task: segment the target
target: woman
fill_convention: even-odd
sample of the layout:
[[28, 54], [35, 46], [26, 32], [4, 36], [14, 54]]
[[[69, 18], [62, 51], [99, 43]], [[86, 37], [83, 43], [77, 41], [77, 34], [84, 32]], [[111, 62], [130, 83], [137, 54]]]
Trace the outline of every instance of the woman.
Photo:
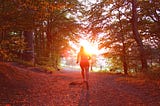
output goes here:
[[80, 50], [77, 57], [77, 63], [80, 63], [81, 71], [83, 82], [88, 82], [89, 76], [89, 61], [90, 57], [85, 51], [83, 46], [81, 46]]

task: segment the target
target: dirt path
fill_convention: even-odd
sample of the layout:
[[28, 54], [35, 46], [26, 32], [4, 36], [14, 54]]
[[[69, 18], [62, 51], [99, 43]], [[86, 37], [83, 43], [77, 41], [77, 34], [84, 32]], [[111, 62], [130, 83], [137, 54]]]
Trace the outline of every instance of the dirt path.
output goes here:
[[159, 106], [160, 104], [160, 87], [158, 83], [157, 82], [147, 81], [141, 79], [129, 77], [126, 77], [122, 75], [116, 75], [101, 73], [90, 73], [89, 90], [87, 90], [86, 85], [85, 83], [81, 84], [81, 77], [79, 72], [64, 72], [64, 71], [51, 74], [47, 74], [42, 72], [33, 72], [27, 71], [28, 75], [30, 79], [19, 85], [12, 86], [0, 84], [0, 106], [129, 106], [127, 105], [133, 106], [137, 105], [150, 106]]

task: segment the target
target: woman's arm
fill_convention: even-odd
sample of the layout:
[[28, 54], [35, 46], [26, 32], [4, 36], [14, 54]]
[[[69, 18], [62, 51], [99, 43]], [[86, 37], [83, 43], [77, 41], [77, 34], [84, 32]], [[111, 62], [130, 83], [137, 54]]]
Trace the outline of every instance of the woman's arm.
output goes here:
[[78, 53], [77, 58], [77, 62], [75, 63], [79, 63], [80, 57], [80, 53]]
[[88, 60], [92, 59], [91, 58], [90, 54], [89, 56], [88, 54]]

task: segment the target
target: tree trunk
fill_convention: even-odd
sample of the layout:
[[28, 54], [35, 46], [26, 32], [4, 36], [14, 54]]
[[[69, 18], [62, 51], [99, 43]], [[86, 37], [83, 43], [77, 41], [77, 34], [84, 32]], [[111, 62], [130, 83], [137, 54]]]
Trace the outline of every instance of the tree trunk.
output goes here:
[[52, 41], [51, 28], [51, 26], [48, 20], [47, 30], [46, 35], [47, 33], [47, 54], [49, 58], [51, 58], [51, 54], [52, 46], [53, 42]]
[[126, 74], [127, 76], [128, 72], [128, 68], [126, 56], [126, 46], [124, 40], [125, 42], [125, 37], [124, 36], [122, 23], [120, 18], [121, 16], [120, 11], [119, 9], [119, 13], [118, 20], [119, 18], [120, 31], [121, 31], [120, 35], [121, 39], [120, 37], [122, 44], [122, 58], [123, 66], [124, 74]]
[[26, 61], [30, 61], [30, 62], [34, 63], [34, 47], [33, 36], [33, 32], [31, 31], [24, 31], [24, 34], [23, 34], [25, 41], [27, 44], [27, 49], [28, 50], [24, 51], [23, 55], [23, 59]]
[[147, 65], [147, 61], [145, 56], [145, 52], [141, 37], [140, 36], [138, 30], [137, 20], [138, 21], [137, 13], [136, 8], [137, 10], [137, 0], [132, 0], [132, 27], [134, 39], [135, 39], [138, 45], [138, 47], [140, 55], [142, 66], [142, 71], [145, 72], [146, 71], [148, 66]]
[[123, 66], [124, 72], [127, 76], [128, 72], [128, 67], [126, 59], [126, 53], [125, 44], [123, 42]]
[[[6, 33], [7, 33], [5, 29], [3, 29], [1, 30], [0, 39], [0, 44], [1, 42], [1, 41], [5, 40], [6, 35], [7, 37]], [[3, 56], [0, 55], [0, 61], [3, 61], [4, 63], [4, 59], [5, 60]]]
[[42, 56], [45, 56], [46, 54], [46, 45], [45, 47], [46, 43], [45, 39], [44, 35], [45, 37], [44, 32], [42, 32], [41, 36], [40, 34], [41, 38], [41, 52]]

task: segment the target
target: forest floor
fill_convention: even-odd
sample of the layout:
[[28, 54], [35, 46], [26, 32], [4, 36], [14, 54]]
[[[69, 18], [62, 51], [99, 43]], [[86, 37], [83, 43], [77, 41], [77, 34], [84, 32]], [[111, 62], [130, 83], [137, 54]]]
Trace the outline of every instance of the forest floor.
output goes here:
[[135, 105], [142, 106], [160, 106], [160, 80], [149, 80], [136, 77], [126, 76], [119, 74], [95, 73], [91, 72], [90, 75], [89, 86], [89, 90], [87, 90], [86, 84], [81, 82], [81, 77], [80, 72], [76, 71], [77, 72], [71, 71], [59, 71], [52, 73], [47, 73], [43, 70], [39, 68], [31, 67], [10, 63], [0, 63], [0, 106], [129, 106], [137, 106]]

